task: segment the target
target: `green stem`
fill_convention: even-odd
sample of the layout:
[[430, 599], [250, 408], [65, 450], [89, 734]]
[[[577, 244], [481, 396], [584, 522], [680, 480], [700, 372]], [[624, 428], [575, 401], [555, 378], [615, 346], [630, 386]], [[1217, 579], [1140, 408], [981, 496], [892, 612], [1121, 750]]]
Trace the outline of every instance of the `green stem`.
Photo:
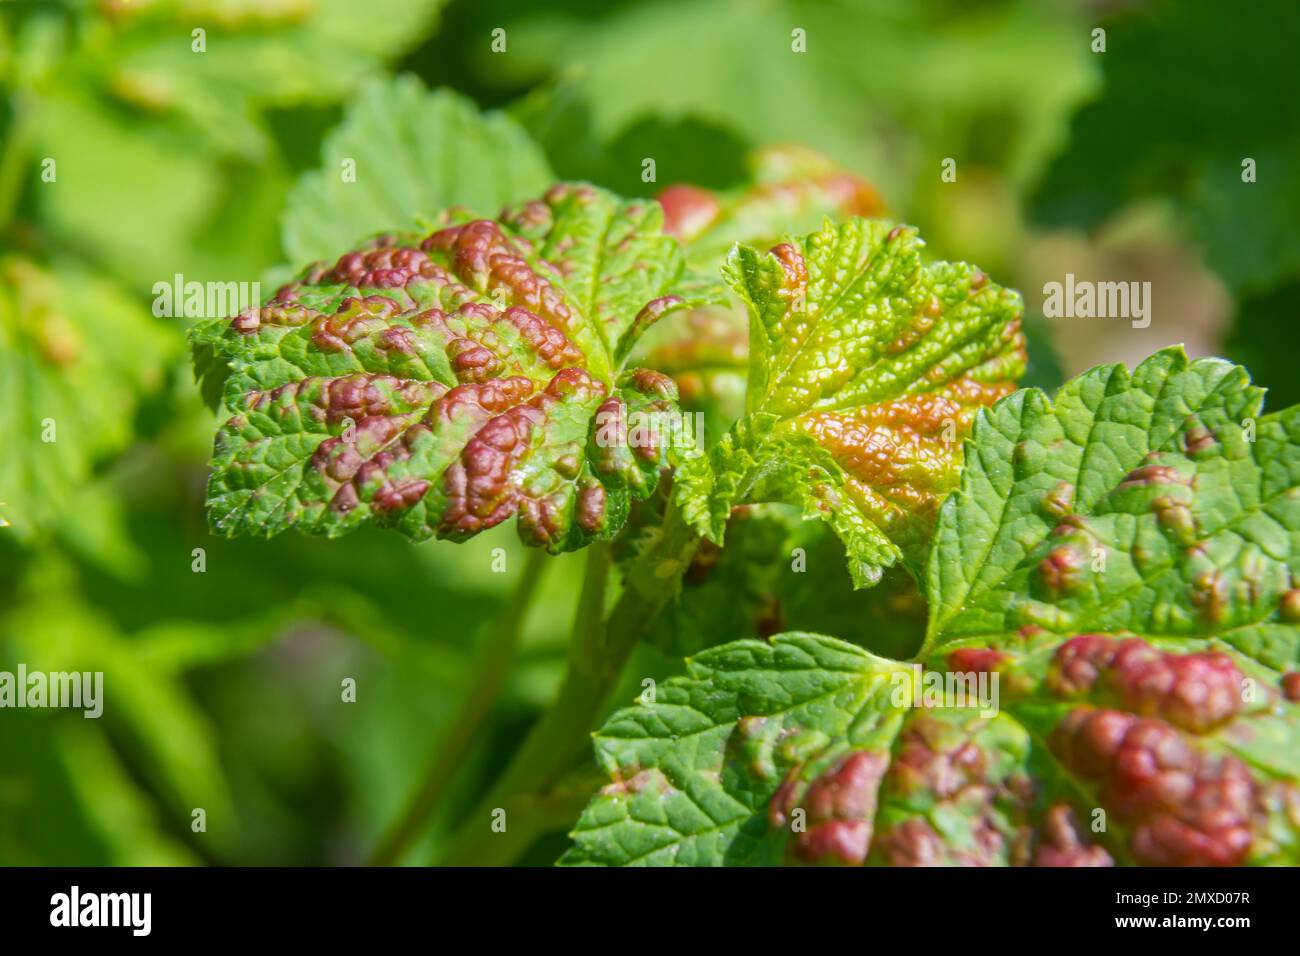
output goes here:
[[576, 751], [575, 735], [582, 732], [578, 725], [587, 711], [599, 705], [598, 697], [607, 683], [593, 670], [601, 659], [605, 597], [611, 560], [609, 543], [599, 542], [588, 548], [586, 568], [577, 606], [568, 656], [568, 670], [557, 702], [531, 730], [515, 759], [493, 787], [497, 793], [508, 795], [546, 788], [553, 774], [567, 765], [569, 759]]
[[470, 816], [464, 831], [449, 847], [441, 862], [450, 865], [476, 865], [496, 856], [487, 849], [494, 834], [490, 826], [493, 812], [518, 794], [545, 793], [590, 745], [589, 735], [633, 648], [654, 622], [663, 606], [670, 600], [700, 541], [671, 504], [656, 537], [628, 565], [623, 592], [607, 620], [601, 620], [609, 565], [608, 545], [596, 545], [591, 549], [571, 643], [567, 673], [556, 700], [533, 729], [493, 788]]
[[546, 553], [540, 549], [529, 549], [523, 571], [506, 611], [490, 639], [474, 685], [451, 725], [448, 737], [435, 749], [434, 758], [420, 786], [410, 799], [405, 810], [377, 846], [370, 859], [370, 865], [383, 866], [397, 863], [420, 833], [427, 820], [433, 815], [499, 693], [519, 641], [524, 617], [535, 593], [545, 563]]
[[0, 233], [7, 229], [20, 198], [24, 178], [30, 171], [27, 167], [29, 150], [32, 137], [32, 109], [27, 96], [16, 92], [10, 100], [12, 117], [6, 137], [6, 143], [0, 155]]

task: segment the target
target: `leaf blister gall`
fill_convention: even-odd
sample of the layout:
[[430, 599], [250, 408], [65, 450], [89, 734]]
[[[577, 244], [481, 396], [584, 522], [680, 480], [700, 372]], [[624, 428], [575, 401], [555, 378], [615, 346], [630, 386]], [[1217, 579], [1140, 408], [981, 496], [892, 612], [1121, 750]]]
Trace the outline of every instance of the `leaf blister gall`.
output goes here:
[[594, 434], [594, 420], [601, 407], [661, 417], [676, 414], [676, 392], [670, 379], [655, 372], [621, 372], [620, 340], [654, 318], [697, 301], [673, 291], [689, 278], [673, 240], [661, 234], [658, 206], [620, 201], [593, 187], [560, 185], [492, 221], [453, 213], [430, 235], [384, 235], [330, 263], [315, 263], [265, 306], [196, 328], [193, 340], [228, 366], [225, 400], [230, 416], [217, 435], [209, 499], [213, 527], [226, 534], [273, 533], [289, 528], [335, 536], [372, 521], [419, 539], [435, 535], [460, 541], [517, 515], [522, 539], [553, 551], [567, 550], [620, 531], [631, 500], [652, 492], [667, 449], [651, 441], [629, 448], [625, 429], [612, 445]]
[[1116, 711], [1084, 709], [1072, 710], [1053, 736], [1052, 747], [1066, 765], [1086, 779], [1098, 782], [1101, 800], [1133, 828], [1129, 844], [1136, 859], [1144, 864], [1170, 866], [1225, 866], [1242, 864], [1250, 851], [1259, 789], [1247, 766], [1235, 756], [1212, 756], [1188, 742], [1166, 723]]
[[1060, 803], [1051, 807], [1046, 814], [1035, 851], [1033, 865], [1041, 867], [1106, 867], [1114, 865], [1114, 860], [1105, 849], [1091, 842], [1084, 834], [1073, 809], [1068, 804]]
[[[1095, 370], [1065, 385], [1053, 405], [1037, 392], [1020, 392], [978, 415], [960, 491], [944, 504], [928, 569], [929, 637], [919, 657], [921, 673], [997, 677], [1002, 696], [993, 717], [946, 699], [932, 707], [890, 693], [895, 682], [911, 687], [909, 668], [831, 638], [797, 633], [720, 645], [689, 661], [687, 676], [668, 681], [650, 712], [616, 713], [596, 740], [602, 765], [629, 751], [669, 773], [696, 810], [665, 829], [646, 828], [658, 809], [596, 798], [578, 823], [567, 864], [660, 862], [760, 865], [784, 862], [883, 865], [979, 864], [1060, 866], [1294, 864], [1300, 851], [1300, 725], [1294, 543], [1300, 523], [1300, 411], [1260, 416], [1262, 394], [1228, 363], [1189, 360], [1169, 349], [1128, 373], [1112, 367]], [[888, 754], [872, 792], [836, 786], [855, 754]], [[1203, 425], [1222, 439], [1243, 416], [1259, 424], [1255, 443], [1193, 441], [1195, 458], [1187, 457], [1185, 436]], [[803, 832], [790, 827], [796, 810], [805, 814]]]
[[1137, 638], [1117, 640], [1099, 635], [1084, 635], [1069, 639], [1058, 648], [1048, 685], [1063, 696], [1087, 694], [1100, 685], [1102, 695], [1112, 695], [1132, 713], [1158, 717], [1193, 733], [1206, 733], [1236, 716], [1242, 708], [1243, 675], [1227, 654], [1213, 651], [1182, 654], [1162, 651]]

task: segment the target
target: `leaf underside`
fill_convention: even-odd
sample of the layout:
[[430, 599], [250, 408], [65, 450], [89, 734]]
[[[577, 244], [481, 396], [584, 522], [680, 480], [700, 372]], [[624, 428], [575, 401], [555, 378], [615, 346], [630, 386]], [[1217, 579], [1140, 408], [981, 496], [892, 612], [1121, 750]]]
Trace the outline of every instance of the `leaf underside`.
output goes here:
[[388, 81], [373, 80], [364, 85], [350, 105], [343, 121], [325, 140], [321, 167], [304, 174], [288, 197], [282, 223], [285, 250], [295, 264], [334, 254], [361, 236], [379, 231], [414, 227], [416, 213], [459, 205], [474, 210], [496, 210], [539, 193], [555, 180], [540, 149], [505, 114], [480, 114], [473, 102], [446, 88], [428, 92], [415, 76], [403, 75]]

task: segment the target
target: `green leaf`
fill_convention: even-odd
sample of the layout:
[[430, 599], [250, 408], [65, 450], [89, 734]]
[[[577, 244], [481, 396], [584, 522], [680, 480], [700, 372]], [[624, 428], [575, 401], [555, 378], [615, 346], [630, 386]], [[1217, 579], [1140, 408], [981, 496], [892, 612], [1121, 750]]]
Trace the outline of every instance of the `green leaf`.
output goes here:
[[1154, 638], [1215, 637], [1274, 668], [1294, 666], [1300, 658], [1296, 629], [1276, 626], [1279, 610], [1292, 588], [1292, 569], [1300, 536], [1300, 406], [1265, 417], [1262, 390], [1251, 386], [1245, 369], [1214, 358], [1190, 362], [1178, 347], [1157, 352], [1130, 373], [1119, 365], [1097, 367], [1063, 386], [1053, 403], [1037, 390], [1023, 390], [997, 406], [977, 423], [961, 488], [944, 506], [929, 567], [930, 648], [973, 638], [998, 644], [1025, 627], [1065, 633], [1126, 631]]
[[146, 795], [121, 765], [106, 734], [92, 722], [74, 718], [59, 725], [56, 738], [59, 754], [83, 815], [107, 848], [112, 866], [180, 866], [197, 864], [198, 858], [173, 837]]
[[[46, 580], [0, 622], [0, 651], [7, 662], [23, 661], [31, 673], [102, 672], [102, 719], [163, 799], [162, 803], [173, 832], [189, 826], [192, 808], [205, 807], [212, 825], [207, 837], [220, 852], [231, 849], [237, 842], [238, 829], [228, 783], [217, 749], [215, 732], [177, 675], [157, 667], [136, 655], [130, 638], [120, 633], [110, 619], [75, 598], [69, 599], [71, 581], [61, 569], [52, 573], [46, 568]], [[145, 810], [136, 794], [114, 793], [111, 788], [102, 795], [121, 805], [99, 807], [102, 816], [121, 815], [121, 825], [143, 826]], [[111, 774], [113, 768], [87, 766], [87, 772]], [[105, 787], [117, 788], [123, 780], [105, 781]], [[106, 757], [102, 752], [93, 759], [96, 765]]]
[[[810, 150], [790, 145], [754, 150], [745, 158], [749, 173], [744, 187], [718, 192], [683, 184], [666, 187], [657, 197], [665, 212], [665, 230], [682, 241], [690, 264], [701, 271], [713, 272], [721, 267], [730, 248], [738, 241], [758, 246], [772, 245], [788, 234], [798, 235], [816, 229], [826, 217], [879, 214], [883, 205], [872, 186]], [[731, 305], [695, 310], [655, 327], [643, 338], [636, 353], [639, 362], [673, 377], [681, 393], [683, 408], [704, 413], [707, 442], [715, 443], [742, 414], [748, 358], [748, 325], [744, 308]]]
[[[589, 105], [595, 138], [606, 145], [647, 118], [689, 117], [734, 129], [750, 143], [799, 142], [866, 169], [892, 192], [922, 175], [931, 176], [931, 157], [957, 155], [1002, 172], [1016, 184], [1030, 181], [1063, 142], [1068, 112], [1094, 89], [1100, 66], [1087, 44], [1088, 22], [1073, 7], [1016, 0], [963, 9], [956, 28], [951, 0], [915, 0], [909, 4], [855, 3], [818, 4], [794, 0], [771, 0], [757, 6], [744, 0], [648, 0], [632, 5], [607, 5], [602, 17], [570, 16], [548, 9], [510, 26], [510, 57], [483, 56], [483, 78], [501, 83], [504, 70], [522, 87], [561, 63], [574, 74], [577, 91]], [[682, 161], [671, 154], [657, 154], [661, 178]], [[795, 28], [799, 28], [806, 52], [797, 52]]]
[[[143, 397], [163, 385], [164, 368], [180, 337], [172, 338], [112, 285], [78, 267], [62, 266], [51, 272], [24, 258], [0, 259], [0, 447], [0, 515], [23, 540], [42, 532], [67, 531], [75, 537], [103, 524], [97, 520], [99, 504], [85, 497], [98, 463], [121, 452], [131, 441], [134, 414]], [[79, 528], [83, 515], [89, 528]]]
[[[574, 845], [561, 862], [568, 865], [1033, 865], [1046, 866], [1279, 864], [1300, 861], [1300, 827], [1293, 816], [1300, 778], [1300, 709], [1246, 659], [1198, 641], [1160, 649], [1145, 641], [1093, 635], [1028, 642], [1014, 654], [973, 646], [916, 666], [890, 661], [833, 638], [794, 633], [764, 641], [742, 640], [711, 649], [688, 662], [688, 674], [659, 685], [654, 700], [615, 712], [595, 737], [597, 761], [611, 781], [594, 796], [573, 831]], [[1259, 681], [1257, 697], [1241, 701], [1246, 680]]]
[[[228, 0], [201, 0], [152, 10], [141, 4], [123, 6], [114, 17], [111, 50], [106, 54], [93, 46], [77, 52], [85, 84], [171, 121], [178, 118], [188, 122], [198, 136], [225, 150], [258, 161], [273, 147], [263, 112], [268, 108], [331, 102], [349, 94], [362, 80], [383, 70], [384, 62], [416, 46], [431, 27], [445, 0], [378, 0], [364, 5], [347, 0], [317, 0], [313, 3], [233, 3]], [[201, 40], [191, 32], [202, 27], [201, 49], [194, 48]]]
[[418, 78], [408, 75], [389, 81], [375, 80], [365, 85], [350, 106], [343, 123], [325, 140], [322, 167], [304, 176], [290, 195], [282, 223], [285, 251], [296, 263], [326, 257], [381, 229], [414, 228], [420, 216], [430, 217], [454, 205], [491, 212], [540, 192], [554, 180], [543, 155], [517, 124], [501, 113], [480, 114], [471, 102], [450, 90], [426, 91]]
[[273, 534], [290, 527], [334, 537], [372, 521], [420, 540], [434, 535], [461, 541], [518, 513], [523, 540], [558, 552], [618, 533], [632, 500], [649, 494], [675, 440], [676, 392], [670, 378], [648, 370], [622, 370], [627, 351], [642, 329], [664, 314], [693, 303], [700, 283], [687, 273], [677, 243], [661, 233], [661, 210], [651, 202], [626, 202], [588, 185], [560, 185], [490, 221], [452, 213], [427, 237], [407, 233], [380, 237], [332, 264], [316, 263], [265, 307], [195, 327], [193, 341], [200, 374], [215, 380], [228, 368], [224, 402], [229, 415], [217, 434], [208, 499], [211, 522], [217, 532]]
[[822, 750], [834, 739], [840, 748], [887, 748], [901, 719], [887, 708], [890, 675], [905, 668], [842, 642], [801, 634], [787, 634], [768, 643], [742, 640], [704, 652], [689, 662], [687, 677], [671, 679], [658, 688], [654, 702], [617, 711], [595, 736], [597, 760], [613, 782], [595, 797], [577, 824], [574, 849], [561, 861], [566, 864], [761, 865], [781, 862], [784, 834], [767, 825], [765, 808], [789, 767]]
[[41, 99], [33, 119], [34, 155], [53, 157], [57, 164], [52, 188], [33, 187], [40, 218], [69, 248], [88, 248], [98, 263], [143, 289], [189, 266], [188, 239], [198, 233], [221, 185], [221, 171], [201, 151], [193, 150], [180, 132], [162, 125], [135, 126], [80, 90], [56, 91]]
[[13, 102], [19, 105], [8, 139], [30, 203], [39, 213], [42, 230], [130, 282], [144, 287], [178, 273], [228, 280], [253, 274], [268, 262], [266, 249], [279, 243], [276, 217], [284, 202], [283, 146], [317, 141], [306, 113], [291, 108], [307, 102], [321, 109], [352, 92], [366, 78], [382, 71], [384, 61], [417, 45], [435, 18], [443, 0], [327, 0], [251, 3], [240, 0], [196, 0], [183, 3], [46, 4], [18, 19], [22, 66], [12, 71]]
[[[733, 0], [674, 0], [613, 9], [607, 16], [574, 21], [555, 31], [555, 14], [525, 20], [511, 30], [511, 48], [541, 52], [550, 46], [549, 64], [565, 63], [589, 106], [593, 131], [598, 141], [607, 145], [645, 116], [692, 117], [736, 130], [751, 142], [806, 141], [844, 153], [852, 149], [853, 109], [861, 103], [814, 58], [791, 55], [791, 12], [778, 3], [755, 9]], [[759, 68], [756, 51], [771, 51], [766, 66]], [[655, 83], [642, 82], [643, 76], [656, 76]], [[667, 165], [672, 157], [662, 156], [660, 164]]]
[[856, 218], [762, 253], [741, 245], [729, 257], [725, 275], [750, 312], [750, 368], [745, 417], [705, 456], [690, 457], [680, 469], [675, 491], [689, 521], [718, 543], [733, 504], [782, 500], [828, 521], [845, 542], [854, 579], [860, 585], [876, 582], [884, 568], [903, 560], [919, 568], [942, 497], [955, 486], [961, 459], [960, 440], [977, 410], [1009, 392], [1025, 364], [1019, 295], [992, 284], [980, 271], [966, 264], [924, 263], [915, 229]]
[[597, 760], [610, 779], [580, 818], [565, 863], [739, 865], [784, 863], [912, 865], [1296, 865], [1300, 855], [1300, 593], [1295, 580], [1300, 532], [1300, 407], [1267, 416], [1244, 371], [1218, 359], [1192, 362], [1177, 348], [1151, 356], [1131, 374], [1119, 366], [1100, 367], [1066, 384], [1052, 403], [1034, 389], [1018, 392], [977, 416], [960, 489], [944, 503], [928, 568], [929, 642], [912, 664], [885, 660], [837, 639], [800, 634], [734, 642], [703, 652], [647, 702], [616, 712], [596, 736]]
[[[7, 733], [0, 741], [0, 760], [5, 768], [0, 789], [0, 863], [6, 866], [33, 865], [106, 865], [112, 861], [108, 839], [85, 806], [79, 778], [71, 771], [59, 732], [67, 726], [66, 722], [50, 718], [48, 711], [31, 709], [6, 712]], [[77, 715], [68, 719], [83, 724], [94, 724]]]

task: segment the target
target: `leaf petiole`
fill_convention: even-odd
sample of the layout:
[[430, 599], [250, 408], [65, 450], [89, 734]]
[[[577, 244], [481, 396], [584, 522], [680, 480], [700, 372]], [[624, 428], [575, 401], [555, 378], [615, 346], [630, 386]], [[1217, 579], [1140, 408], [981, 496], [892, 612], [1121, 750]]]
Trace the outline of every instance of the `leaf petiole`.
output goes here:
[[663, 606], [673, 597], [699, 543], [699, 535], [687, 525], [676, 505], [670, 505], [652, 541], [626, 566], [624, 591], [606, 619], [602, 617], [610, 560], [608, 544], [600, 543], [589, 548], [587, 571], [578, 604], [568, 670], [556, 701], [532, 730], [506, 770], [469, 817], [464, 833], [450, 845], [441, 863], [448, 865], [482, 865], [488, 857], [486, 841], [498, 836], [488, 826], [493, 811], [520, 794], [547, 793], [590, 745], [589, 736], [633, 648], [654, 622]]

